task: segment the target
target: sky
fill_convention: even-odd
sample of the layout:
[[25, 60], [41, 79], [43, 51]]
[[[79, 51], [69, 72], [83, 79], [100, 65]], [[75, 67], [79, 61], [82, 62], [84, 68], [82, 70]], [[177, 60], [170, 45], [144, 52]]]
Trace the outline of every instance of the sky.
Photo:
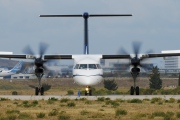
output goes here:
[[15, 54], [23, 54], [22, 50], [28, 45], [32, 47], [33, 51], [38, 55], [38, 48], [40, 41], [49, 44], [46, 54], [83, 54], [83, 40], [84, 36], [83, 32], [84, 28], [84, 23], [83, 18], [40, 18], [39, 15], [50, 14], [82, 14], [87, 11], [90, 14], [132, 14], [132, 17], [127, 17], [89, 18], [89, 50], [91, 54], [116, 54], [121, 47], [125, 48], [128, 53], [133, 53], [132, 46], [132, 41], [137, 41], [142, 42], [140, 52], [145, 54], [147, 50], [152, 50], [156, 53], [161, 53], [162, 50], [180, 50], [180, 2], [179, 0], [50, 0], [0, 0], [0, 39], [1, 43], [0, 51], [9, 51]]

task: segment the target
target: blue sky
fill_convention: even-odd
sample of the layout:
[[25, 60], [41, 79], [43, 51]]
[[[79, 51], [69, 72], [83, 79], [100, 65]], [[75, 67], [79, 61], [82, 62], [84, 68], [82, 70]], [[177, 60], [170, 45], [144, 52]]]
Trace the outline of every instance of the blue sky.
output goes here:
[[131, 17], [96, 18], [89, 18], [89, 39], [90, 53], [95, 54], [116, 54], [120, 47], [124, 47], [129, 53], [132, 53], [132, 41], [142, 41], [141, 54], [151, 49], [156, 53], [159, 53], [163, 50], [176, 50], [180, 49], [180, 6], [180, 1], [178, 0], [107, 0], [50, 0], [0, 0], [0, 36], [1, 46], [0, 51], [11, 51], [17, 54], [23, 54], [22, 51], [26, 45], [30, 45], [37, 54], [39, 42], [44, 42], [50, 45], [46, 54], [79, 54], [83, 53], [83, 18], [40, 18], [39, 14], [83, 14], [83, 12], [89, 12], [89, 14], [132, 14], [134, 15]]

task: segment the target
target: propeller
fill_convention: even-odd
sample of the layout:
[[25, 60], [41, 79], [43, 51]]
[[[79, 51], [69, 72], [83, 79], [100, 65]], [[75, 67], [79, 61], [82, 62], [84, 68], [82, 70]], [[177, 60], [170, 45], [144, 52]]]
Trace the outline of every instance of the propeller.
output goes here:
[[47, 69], [44, 65], [45, 62], [47, 62], [47, 60], [45, 60], [42, 58], [46, 51], [48, 47], [48, 44], [44, 43], [40, 43], [39, 46], [39, 56], [37, 57], [34, 53], [30, 46], [29, 45], [23, 49], [23, 51], [25, 54], [29, 54], [34, 56], [34, 64], [36, 67], [35, 71], [36, 75], [38, 73], [43, 73], [43, 70], [47, 70]]
[[[138, 74], [139, 74], [140, 70], [139, 66], [140, 67], [141, 67], [145, 69], [148, 69], [148, 67], [146, 63], [144, 62], [148, 59], [147, 58], [139, 57], [139, 54], [141, 46], [141, 42], [133, 42], [132, 46], [133, 48], [134, 56], [132, 56], [128, 59], [130, 59], [130, 63], [126, 64], [127, 67], [132, 66], [134, 67], [131, 69], [131, 73]], [[129, 54], [123, 47], [119, 50], [119, 54], [127, 54], [125, 55]], [[150, 50], [145, 53], [151, 53], [154, 51]]]

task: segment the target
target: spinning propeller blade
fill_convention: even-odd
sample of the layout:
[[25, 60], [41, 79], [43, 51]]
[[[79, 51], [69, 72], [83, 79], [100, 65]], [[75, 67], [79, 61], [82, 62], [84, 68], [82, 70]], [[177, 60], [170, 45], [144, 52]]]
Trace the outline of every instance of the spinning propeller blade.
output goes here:
[[[140, 48], [141, 46], [141, 42], [133, 42], [132, 47], [133, 47], [134, 57], [130, 57], [130, 62], [129, 66], [133, 66], [133, 68], [137, 68], [139, 66], [146, 69], [147, 67], [148, 69], [146, 62], [145, 64], [145, 60], [147, 60], [147, 58], [139, 57]], [[119, 54], [126, 54], [124, 55], [130, 54], [123, 48], [122, 48], [119, 50]], [[154, 51], [151, 50], [149, 50], [145, 53], [149, 54], [147, 53], [151, 53]], [[127, 63], [126, 65], [128, 65]]]
[[43, 58], [43, 56], [45, 53], [48, 47], [48, 44], [42, 43], [40, 43], [39, 46], [39, 56], [41, 57], [36, 57], [34, 53], [29, 45], [23, 49], [23, 51], [25, 54], [29, 54], [34, 56], [34, 64], [36, 67], [37, 68], [42, 68], [46, 70], [47, 70], [47, 67], [44, 66], [44, 63], [47, 62], [48, 60], [45, 61]]

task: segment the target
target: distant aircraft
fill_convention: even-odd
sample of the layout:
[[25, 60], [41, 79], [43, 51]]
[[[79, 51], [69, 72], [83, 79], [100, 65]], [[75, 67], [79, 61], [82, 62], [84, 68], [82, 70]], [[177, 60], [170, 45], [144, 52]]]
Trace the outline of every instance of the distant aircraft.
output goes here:
[[49, 60], [58, 59], [74, 59], [73, 76], [74, 82], [81, 85], [86, 86], [85, 91], [85, 95], [92, 95], [92, 91], [90, 87], [90, 86], [95, 85], [99, 83], [103, 80], [103, 70], [100, 65], [100, 60], [103, 59], [129, 59], [129, 62], [130, 61], [128, 65], [132, 66], [131, 70], [131, 74], [133, 78], [134, 85], [130, 87], [130, 94], [133, 95], [134, 93], [139, 96], [139, 88], [136, 84], [136, 79], [141, 70], [140, 69], [141, 67], [145, 67], [142, 61], [149, 58], [161, 57], [172, 56], [180, 56], [180, 53], [166, 53], [154, 54], [150, 53], [142, 54], [139, 57], [139, 52], [140, 44], [138, 43], [133, 44], [134, 52], [134, 57], [129, 54], [123, 49], [120, 51], [123, 53], [116, 55], [106, 55], [98, 54], [92, 55], [94, 54], [89, 54], [88, 30], [88, 18], [91, 17], [102, 17], [123, 16], [133, 16], [130, 14], [88, 14], [86, 11], [84, 14], [70, 15], [40, 15], [40, 17], [83, 17], [84, 19], [84, 54], [70, 55], [61, 55], [57, 54], [53, 55], [52, 54], [48, 55], [44, 55], [45, 52], [47, 48], [47, 44], [40, 44], [39, 52], [40, 56], [41, 57], [36, 57], [33, 52], [31, 48], [28, 46], [25, 51], [26, 51], [26, 55], [0, 55], [1, 58], [9, 58], [30, 59], [34, 59], [34, 65], [36, 66], [35, 73], [38, 79], [38, 87], [35, 88], [35, 95], [39, 94], [44, 95], [44, 89], [41, 84], [41, 79], [44, 74], [44, 70], [47, 68], [43, 64]]
[[3, 77], [11, 75], [16, 74], [17, 71], [21, 70], [23, 62], [24, 61], [20, 61], [10, 70], [0, 70], [0, 77]]

